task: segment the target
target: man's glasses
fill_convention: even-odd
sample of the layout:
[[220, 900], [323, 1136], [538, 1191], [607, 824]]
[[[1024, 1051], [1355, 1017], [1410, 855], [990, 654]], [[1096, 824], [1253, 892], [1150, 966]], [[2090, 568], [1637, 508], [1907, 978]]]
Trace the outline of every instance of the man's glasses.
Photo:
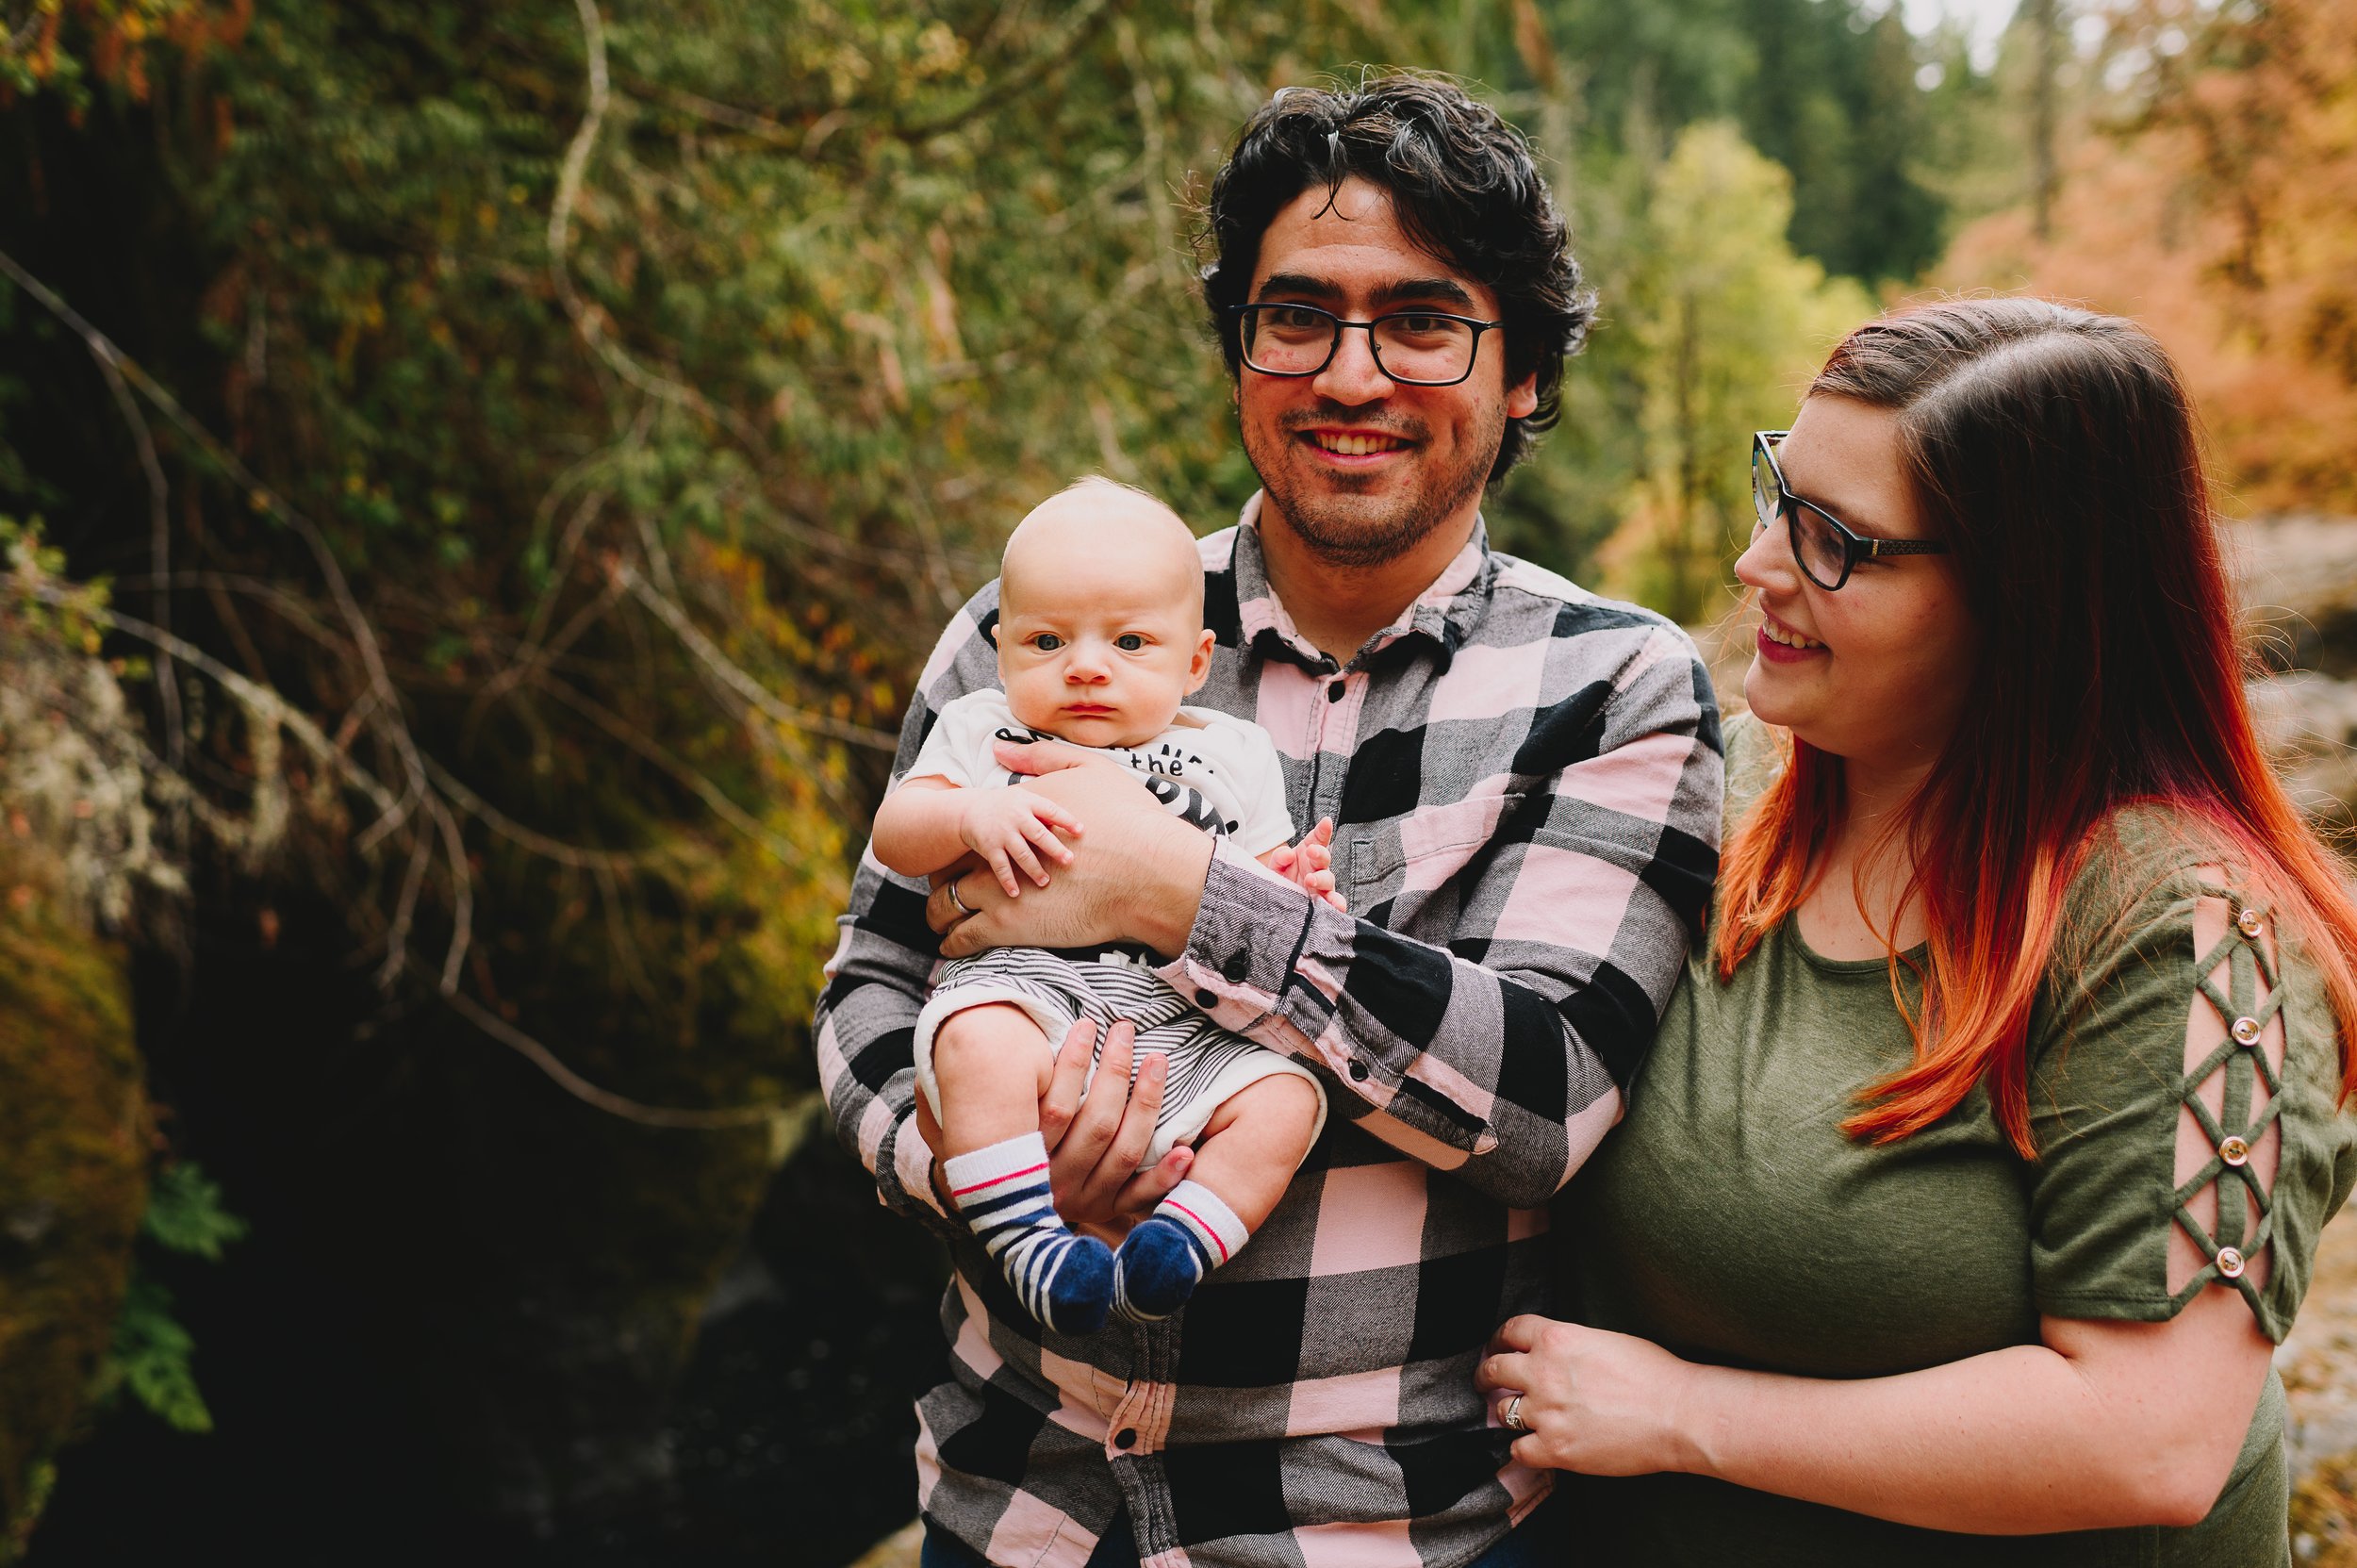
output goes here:
[[1840, 589], [1859, 560], [1897, 555], [1947, 553], [1950, 547], [1941, 541], [1882, 538], [1859, 535], [1819, 506], [1793, 494], [1785, 482], [1773, 451], [1788, 433], [1782, 431], [1763, 431], [1755, 433], [1751, 465], [1755, 516], [1755, 537], [1781, 517], [1789, 526], [1791, 553], [1811, 583], [1829, 591]]
[[1317, 306], [1294, 303], [1257, 303], [1228, 307], [1237, 317], [1243, 361], [1252, 370], [1269, 375], [1298, 377], [1318, 374], [1332, 361], [1344, 328], [1366, 330], [1376, 367], [1390, 379], [1402, 385], [1438, 387], [1459, 384], [1471, 375], [1481, 336], [1504, 323], [1427, 310], [1386, 314], [1365, 322], [1348, 321]]

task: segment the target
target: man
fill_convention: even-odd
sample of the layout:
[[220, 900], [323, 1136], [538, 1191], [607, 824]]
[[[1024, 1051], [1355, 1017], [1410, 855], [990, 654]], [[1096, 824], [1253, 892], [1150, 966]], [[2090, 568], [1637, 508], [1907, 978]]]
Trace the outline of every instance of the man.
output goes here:
[[[1283, 91], [1251, 119], [1212, 190], [1205, 294], [1233, 377], [1243, 441], [1263, 485], [1237, 525], [1202, 541], [1215, 666], [1196, 701], [1260, 722], [1279, 743], [1294, 820], [1333, 818], [1343, 915], [1163, 813], [1129, 777], [1033, 746], [1000, 752], [1084, 822], [1074, 863], [1014, 901], [972, 871], [925, 894], [864, 860], [817, 1020], [821, 1076], [842, 1136], [876, 1175], [883, 1201], [953, 1238], [959, 1271], [943, 1307], [948, 1365], [920, 1401], [919, 1475], [930, 1564], [1246, 1568], [1367, 1562], [1437, 1568], [1506, 1561], [1548, 1478], [1517, 1466], [1472, 1377], [1490, 1332], [1544, 1299], [1546, 1203], [1616, 1118], [1704, 907], [1715, 867], [1721, 767], [1715, 710], [1702, 665], [1675, 627], [1486, 548], [1479, 498], [1555, 417], [1560, 368], [1591, 318], [1562, 222], [1519, 136], [1451, 85], [1392, 75], [1347, 92]], [[945, 1210], [913, 1086], [910, 1032], [934, 958], [1011, 943], [1074, 949], [1129, 942], [1153, 949], [1170, 983], [1220, 1024], [1303, 1061], [1328, 1089], [1329, 1125], [1268, 1223], [1172, 1320], [1068, 1340], [1033, 1328]], [[1151, 1056], [1126, 1098], [1129, 1041], [1110, 1031], [1097, 1092], [1080, 1098], [1093, 1042], [1083, 1024], [1065, 1044], [1043, 1113], [1065, 1218], [1117, 1232], [1183, 1176], [1187, 1150], [1137, 1172], [1162, 1083]], [[994, 678], [995, 585], [969, 603], [931, 659], [901, 741], [904, 767], [942, 703]]]

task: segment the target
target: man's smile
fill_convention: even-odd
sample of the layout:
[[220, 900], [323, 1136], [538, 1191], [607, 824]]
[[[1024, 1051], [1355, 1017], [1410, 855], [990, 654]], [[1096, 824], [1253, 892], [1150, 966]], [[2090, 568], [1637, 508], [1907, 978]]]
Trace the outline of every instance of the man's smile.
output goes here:
[[1328, 454], [1345, 457], [1376, 456], [1405, 449], [1412, 443], [1402, 437], [1379, 431], [1318, 428], [1304, 433], [1308, 439], [1321, 451]]

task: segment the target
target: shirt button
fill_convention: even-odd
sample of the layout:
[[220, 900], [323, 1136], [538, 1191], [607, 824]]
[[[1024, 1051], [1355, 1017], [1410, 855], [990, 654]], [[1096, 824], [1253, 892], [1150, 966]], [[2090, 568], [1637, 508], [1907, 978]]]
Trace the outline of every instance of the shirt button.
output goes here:
[[2239, 1279], [2245, 1271], [2246, 1260], [2238, 1249], [2230, 1246], [2221, 1248], [2217, 1255], [2217, 1266], [2220, 1275], [2227, 1279]]
[[1346, 683], [1337, 680], [1327, 687], [1327, 694], [1329, 703], [1338, 702], [1343, 700], [1346, 693]]
[[2247, 1163], [2250, 1153], [2250, 1144], [2241, 1136], [2230, 1136], [2219, 1145], [2219, 1154], [2226, 1164], [2233, 1167], [2241, 1167]]
[[1137, 1441], [1137, 1431], [1131, 1428], [1125, 1428], [1115, 1435], [1113, 1441], [1116, 1447], [1126, 1450], [1131, 1448]]
[[1347, 1075], [1355, 1081], [1363, 1081], [1369, 1077], [1369, 1069], [1363, 1062], [1353, 1061], [1347, 1065]]
[[2240, 933], [2247, 939], [2255, 940], [2261, 935], [2264, 929], [2263, 916], [2255, 910], [2246, 908], [2237, 916], [2235, 923]]
[[2232, 1024], [2230, 1032], [2234, 1042], [2243, 1047], [2251, 1047], [2258, 1043], [2264, 1028], [2255, 1017], [2245, 1015], [2236, 1018]]
[[1215, 994], [1207, 989], [1199, 989], [1193, 998], [1198, 1006], [1208, 1010], [1216, 1006], [1219, 999]]
[[1225, 962], [1222, 967], [1223, 976], [1232, 983], [1243, 983], [1250, 974], [1250, 961], [1248, 953], [1243, 950], [1238, 950], [1230, 955]]

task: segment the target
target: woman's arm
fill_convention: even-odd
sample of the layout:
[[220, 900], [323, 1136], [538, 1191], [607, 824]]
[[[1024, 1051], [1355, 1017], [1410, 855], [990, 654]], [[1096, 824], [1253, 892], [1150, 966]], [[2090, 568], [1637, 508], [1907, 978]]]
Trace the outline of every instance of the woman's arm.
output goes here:
[[2151, 1524], [2191, 1525], [2206, 1515], [2228, 1478], [2264, 1386], [2271, 1350], [2238, 1294], [2212, 1286], [2167, 1324], [2045, 1319], [2041, 1345], [2010, 1347], [1900, 1377], [1836, 1381], [1688, 1363], [1643, 1340], [1527, 1316], [1508, 1321], [1478, 1375], [1484, 1390], [1523, 1392], [1519, 1416], [1531, 1429], [1512, 1449], [1524, 1463], [1613, 1476], [1679, 1470], [1918, 1527], [1973, 1533], [2021, 1534]]

